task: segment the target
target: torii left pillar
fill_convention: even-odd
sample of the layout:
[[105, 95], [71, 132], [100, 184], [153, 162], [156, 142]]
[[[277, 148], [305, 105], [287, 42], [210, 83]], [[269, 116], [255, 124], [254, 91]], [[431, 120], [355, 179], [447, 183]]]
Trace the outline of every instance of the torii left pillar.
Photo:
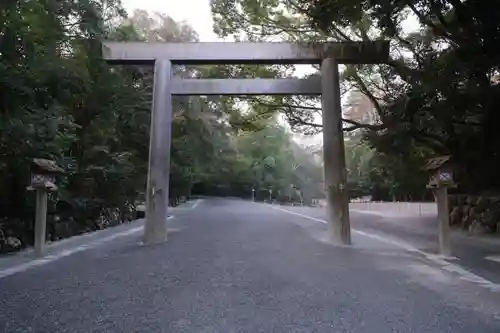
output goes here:
[[167, 221], [169, 193], [170, 156], [171, 136], [172, 114], [172, 96], [169, 88], [172, 75], [172, 65], [169, 59], [156, 59], [154, 67], [154, 76], [153, 97], [151, 117], [149, 157], [145, 222], [144, 229], [144, 244], [151, 244], [160, 243], [167, 241]]

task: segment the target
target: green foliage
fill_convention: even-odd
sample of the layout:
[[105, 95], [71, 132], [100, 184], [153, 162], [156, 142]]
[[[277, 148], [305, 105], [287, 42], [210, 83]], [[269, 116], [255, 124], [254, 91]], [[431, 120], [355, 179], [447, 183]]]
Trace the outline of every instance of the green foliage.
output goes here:
[[[379, 103], [379, 110], [387, 130], [370, 136], [377, 149], [393, 154], [410, 149], [430, 149], [433, 154], [451, 154], [465, 171], [459, 181], [464, 190], [492, 189], [500, 187], [496, 173], [500, 164], [496, 147], [500, 141], [496, 126], [498, 119], [498, 58], [499, 50], [496, 46], [500, 38], [499, 7], [496, 3], [476, 1], [430, 1], [416, 0], [400, 2], [387, 0], [365, 1], [355, 1], [344, 6], [356, 12], [352, 15], [347, 15], [342, 11], [333, 10], [343, 1], [333, 0], [321, 0], [313, 3], [304, 1], [303, 5], [312, 21], [312, 25], [328, 31], [348, 24], [357, 25], [360, 21], [359, 13], [363, 11], [373, 23], [380, 37], [392, 39], [394, 49], [388, 66], [366, 67], [356, 70], [352, 67], [348, 75], [358, 83], [363, 91], [370, 95], [383, 92], [383, 103]], [[402, 29], [402, 21], [410, 15], [419, 22], [421, 30], [409, 32]], [[376, 86], [369, 82], [375, 68], [378, 77]], [[368, 39], [360, 33], [361, 39]]]
[[212, 187], [210, 191], [248, 197], [252, 196], [252, 189], [256, 190], [256, 198], [260, 200], [269, 198], [268, 190], [272, 191], [272, 198], [282, 201], [298, 201], [309, 202], [313, 199], [322, 196], [321, 186], [322, 180], [321, 166], [312, 159], [312, 155], [293, 141], [290, 134], [281, 126], [273, 125], [258, 131], [241, 131], [230, 140], [230, 145], [223, 153], [219, 162], [213, 160], [214, 166], [212, 173]]
[[[414, 0], [406, 1], [384, 0], [321, 0], [317, 1], [295, 0], [240, 0], [236, 1], [212, 0], [212, 10], [217, 31], [220, 35], [247, 36], [249, 40], [336, 41], [369, 41], [388, 38], [392, 43], [389, 63], [381, 65], [347, 65], [343, 73], [343, 93], [354, 87], [370, 98], [376, 109], [380, 123], [376, 124], [349, 123], [348, 129], [363, 128], [370, 145], [376, 151], [377, 165], [387, 163], [384, 168], [398, 174], [414, 175], [413, 163], [421, 163], [427, 157], [451, 153], [462, 169], [458, 181], [463, 192], [500, 188], [500, 182], [496, 174], [500, 166], [500, 155], [497, 148], [500, 143], [500, 135], [496, 128], [499, 120], [499, 92], [498, 75], [499, 67], [500, 13], [498, 4], [485, 1], [460, 1], [450, 0], [436, 1]], [[297, 130], [311, 132], [319, 131], [322, 126], [312, 121], [310, 104], [298, 98], [282, 98], [271, 103], [286, 114], [291, 125]], [[413, 177], [395, 177], [391, 188], [404, 188], [412, 193], [425, 186], [425, 179], [418, 177], [420, 183], [403, 184]], [[408, 19], [417, 21], [416, 30], [402, 29]]]
[[357, 197], [370, 195], [372, 189], [370, 176], [372, 164], [375, 154], [374, 150], [370, 148], [368, 144], [362, 140], [359, 136], [347, 136], [345, 139], [346, 165], [347, 172], [348, 186], [351, 196]]
[[[190, 26], [176, 22], [166, 15], [138, 10], [127, 18], [118, 1], [88, 0], [76, 2], [61, 2], [28, 0], [3, 6], [0, 10], [0, 30], [2, 34], [0, 51], [0, 252], [4, 235], [18, 237], [24, 245], [31, 244], [33, 237], [34, 198], [25, 189], [29, 181], [29, 162], [34, 157], [52, 158], [68, 172], [58, 179], [58, 191], [50, 194], [48, 232], [50, 239], [56, 239], [122, 222], [131, 218], [136, 204], [144, 200], [144, 190], [146, 186], [153, 68], [136, 66], [129, 67], [109, 66], [101, 59], [100, 39], [104, 38], [122, 41], [197, 41], [197, 34]], [[174, 98], [170, 193], [173, 203], [181, 196], [189, 196], [196, 185], [209, 189], [222, 185], [230, 190], [226, 194], [251, 196], [251, 186], [275, 189], [278, 193], [292, 182], [299, 189], [306, 191], [309, 183], [300, 182], [300, 177], [318, 178], [318, 167], [307, 160], [280, 126], [261, 130], [276, 120], [273, 113], [242, 112], [239, 100], [232, 98], [211, 99], [202, 97], [184, 98]], [[229, 74], [242, 77], [254, 75], [274, 77], [278, 69], [253, 67], [215, 66], [197, 68], [185, 66], [176, 68], [176, 76], [213, 76]], [[306, 164], [307, 170], [292, 169], [298, 163]], [[257, 150], [249, 143], [257, 142]]]

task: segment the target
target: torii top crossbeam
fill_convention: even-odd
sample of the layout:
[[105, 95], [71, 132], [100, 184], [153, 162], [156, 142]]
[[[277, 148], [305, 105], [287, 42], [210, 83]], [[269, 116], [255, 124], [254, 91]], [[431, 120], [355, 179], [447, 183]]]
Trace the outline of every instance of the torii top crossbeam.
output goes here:
[[104, 41], [103, 46], [103, 58], [111, 63], [122, 64], [152, 64], [157, 59], [168, 59], [174, 64], [311, 64], [320, 64], [322, 59], [333, 57], [338, 63], [355, 64], [387, 63], [389, 52], [389, 41], [361, 42], [323, 43], [286, 43], [276, 42], [272, 43], [230, 42], [150, 43], [142, 42], [116, 42]]

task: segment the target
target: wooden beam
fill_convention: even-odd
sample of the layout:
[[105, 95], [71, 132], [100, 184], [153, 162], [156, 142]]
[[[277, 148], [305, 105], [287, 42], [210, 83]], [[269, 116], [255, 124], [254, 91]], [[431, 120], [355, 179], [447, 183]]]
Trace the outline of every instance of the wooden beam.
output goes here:
[[388, 60], [389, 50], [389, 41], [328, 43], [255, 43], [245, 42], [235, 43], [231, 42], [169, 43], [123, 42], [105, 41], [102, 46], [103, 58], [111, 63], [124, 64], [151, 64], [157, 59], [168, 59], [174, 64], [320, 64], [322, 59], [332, 57], [339, 63], [383, 63]]
[[317, 76], [313, 76], [306, 79], [289, 78], [283, 79], [185, 79], [173, 78], [170, 87], [170, 93], [173, 95], [269, 95], [321, 95], [321, 77]]

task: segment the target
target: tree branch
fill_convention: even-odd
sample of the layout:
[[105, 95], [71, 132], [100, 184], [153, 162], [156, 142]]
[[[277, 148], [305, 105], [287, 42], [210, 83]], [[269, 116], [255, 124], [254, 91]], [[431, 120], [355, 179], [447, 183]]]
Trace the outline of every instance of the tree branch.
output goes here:
[[[322, 109], [317, 107], [295, 105], [285, 104], [278, 104], [262, 102], [258, 98], [254, 98], [250, 97], [249, 100], [252, 100], [260, 105], [274, 109], [285, 109], [284, 113], [287, 118], [297, 124], [308, 126], [315, 128], [322, 128], [323, 125], [306, 121], [295, 115], [293, 109], [315, 110], [318, 111]], [[373, 131], [378, 131], [387, 127], [383, 124], [367, 124], [358, 122], [351, 119], [342, 118], [342, 121], [353, 126], [343, 127], [343, 131], [353, 131], [359, 129], [367, 129]]]
[[360, 87], [360, 89], [369, 99], [377, 111], [377, 112], [380, 116], [384, 113], [377, 99], [369, 90], [368, 88], [356, 71], [353, 77]]
[[446, 38], [448, 41], [456, 46], [456, 43], [454, 39], [449, 32], [445, 31], [441, 29], [433, 22], [429, 19], [415, 7], [416, 6], [410, 3], [409, 2], [408, 6], [417, 17], [422, 24], [426, 25], [432, 29], [433, 29], [434, 33], [442, 32], [442, 36]]

